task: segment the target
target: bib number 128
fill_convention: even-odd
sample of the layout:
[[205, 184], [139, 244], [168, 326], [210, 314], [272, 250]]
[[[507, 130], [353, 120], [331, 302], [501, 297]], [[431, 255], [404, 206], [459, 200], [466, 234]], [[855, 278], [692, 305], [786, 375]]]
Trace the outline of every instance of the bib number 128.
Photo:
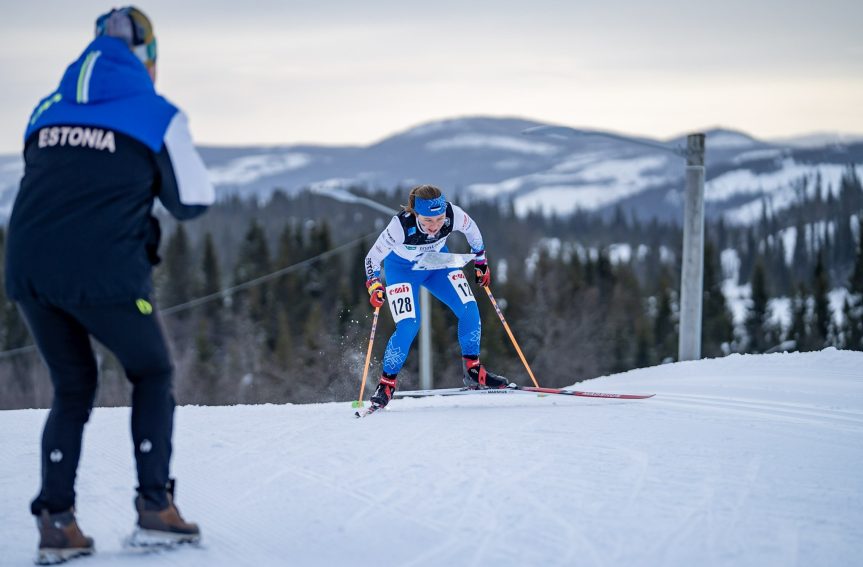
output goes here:
[[411, 283], [401, 283], [391, 285], [386, 288], [386, 295], [392, 316], [394, 321], [397, 322], [407, 318], [416, 318], [416, 313], [415, 304], [412, 287]]
[[400, 297], [395, 299], [392, 303], [394, 311], [399, 315], [404, 314], [408, 314], [413, 312], [412, 299], [409, 297]]

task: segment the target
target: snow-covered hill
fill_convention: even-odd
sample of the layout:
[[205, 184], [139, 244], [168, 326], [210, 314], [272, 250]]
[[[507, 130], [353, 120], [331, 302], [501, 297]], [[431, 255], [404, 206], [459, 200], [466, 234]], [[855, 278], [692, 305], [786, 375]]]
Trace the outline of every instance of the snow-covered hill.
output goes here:
[[[178, 503], [186, 516], [202, 524], [205, 545], [153, 557], [152, 564], [181, 566], [294, 565], [396, 565], [765, 566], [858, 564], [863, 540], [863, 354], [828, 349], [819, 353], [735, 356], [632, 371], [580, 384], [582, 390], [656, 392], [656, 398], [634, 401], [514, 395], [398, 400], [381, 414], [355, 421], [349, 402], [295, 406], [182, 407], [177, 410], [174, 473], [178, 478]], [[87, 430], [78, 485], [80, 523], [96, 540], [98, 555], [77, 561], [82, 566], [140, 567], [152, 560], [124, 553], [119, 542], [132, 525], [133, 467], [125, 408], [96, 409]], [[27, 565], [35, 552], [36, 534], [27, 506], [37, 487], [39, 436], [45, 410], [0, 411], [0, 548], [2, 565]]]
[[[512, 201], [520, 213], [536, 210], [564, 215], [577, 209], [602, 212], [619, 206], [643, 218], [680, 218], [683, 187], [683, 159], [673, 154], [598, 135], [567, 139], [524, 136], [523, 130], [540, 124], [534, 121], [511, 118], [471, 117], [437, 121], [415, 127], [365, 147], [290, 146], [201, 148], [219, 196], [236, 194], [266, 197], [276, 189], [296, 191], [306, 188], [343, 188], [355, 185], [385, 189], [431, 182], [445, 188], [449, 196], [496, 197]], [[848, 136], [841, 145], [833, 137], [818, 146], [814, 137], [802, 148], [793, 141], [780, 143], [763, 142], [739, 131], [717, 128], [707, 131], [707, 177], [706, 198], [708, 215], [727, 215], [730, 221], [747, 223], [758, 217], [766, 196], [774, 212], [790, 204], [796, 182], [821, 176], [826, 189], [836, 190], [844, 166], [854, 162], [863, 173], [863, 142]], [[22, 170], [19, 156], [0, 156], [0, 217], [8, 215]], [[677, 138], [663, 142], [670, 147], [682, 145], [686, 138]]]

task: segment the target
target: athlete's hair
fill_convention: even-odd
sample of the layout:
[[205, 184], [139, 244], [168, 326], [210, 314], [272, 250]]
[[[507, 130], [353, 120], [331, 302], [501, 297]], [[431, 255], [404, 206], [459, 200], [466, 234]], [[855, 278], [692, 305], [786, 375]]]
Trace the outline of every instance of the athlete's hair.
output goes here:
[[415, 204], [415, 199], [418, 197], [422, 199], [434, 199], [442, 195], [442, 191], [434, 185], [418, 185], [411, 189], [407, 205], [402, 205], [402, 209], [416, 216], [417, 214], [414, 208]]

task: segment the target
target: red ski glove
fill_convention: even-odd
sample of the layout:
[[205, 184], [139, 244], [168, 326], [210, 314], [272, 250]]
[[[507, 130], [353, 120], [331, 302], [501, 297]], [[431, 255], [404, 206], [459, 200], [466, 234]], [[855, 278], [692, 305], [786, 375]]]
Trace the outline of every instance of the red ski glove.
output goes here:
[[476, 284], [483, 287], [487, 287], [490, 285], [491, 275], [490, 269], [483, 255], [483, 260], [475, 260], [475, 280]]
[[366, 284], [367, 290], [370, 296], [369, 302], [373, 307], [378, 308], [382, 307], [384, 303], [384, 288], [378, 277], [374, 277], [367, 280]]

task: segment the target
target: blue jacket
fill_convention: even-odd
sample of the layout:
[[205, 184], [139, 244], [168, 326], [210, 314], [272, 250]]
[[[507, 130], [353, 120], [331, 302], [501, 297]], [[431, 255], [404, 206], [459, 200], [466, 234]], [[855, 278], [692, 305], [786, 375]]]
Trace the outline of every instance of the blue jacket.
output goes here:
[[155, 91], [146, 69], [121, 39], [100, 36], [67, 69], [57, 90], [36, 105], [25, 131], [25, 170], [9, 221], [6, 257], [6, 291], [12, 299], [34, 298], [62, 306], [115, 303], [149, 297], [151, 293], [151, 268], [158, 261], [159, 225], [152, 212], [156, 197], [176, 219], [190, 219], [204, 212], [215, 196], [204, 166], [192, 142], [185, 115]]

